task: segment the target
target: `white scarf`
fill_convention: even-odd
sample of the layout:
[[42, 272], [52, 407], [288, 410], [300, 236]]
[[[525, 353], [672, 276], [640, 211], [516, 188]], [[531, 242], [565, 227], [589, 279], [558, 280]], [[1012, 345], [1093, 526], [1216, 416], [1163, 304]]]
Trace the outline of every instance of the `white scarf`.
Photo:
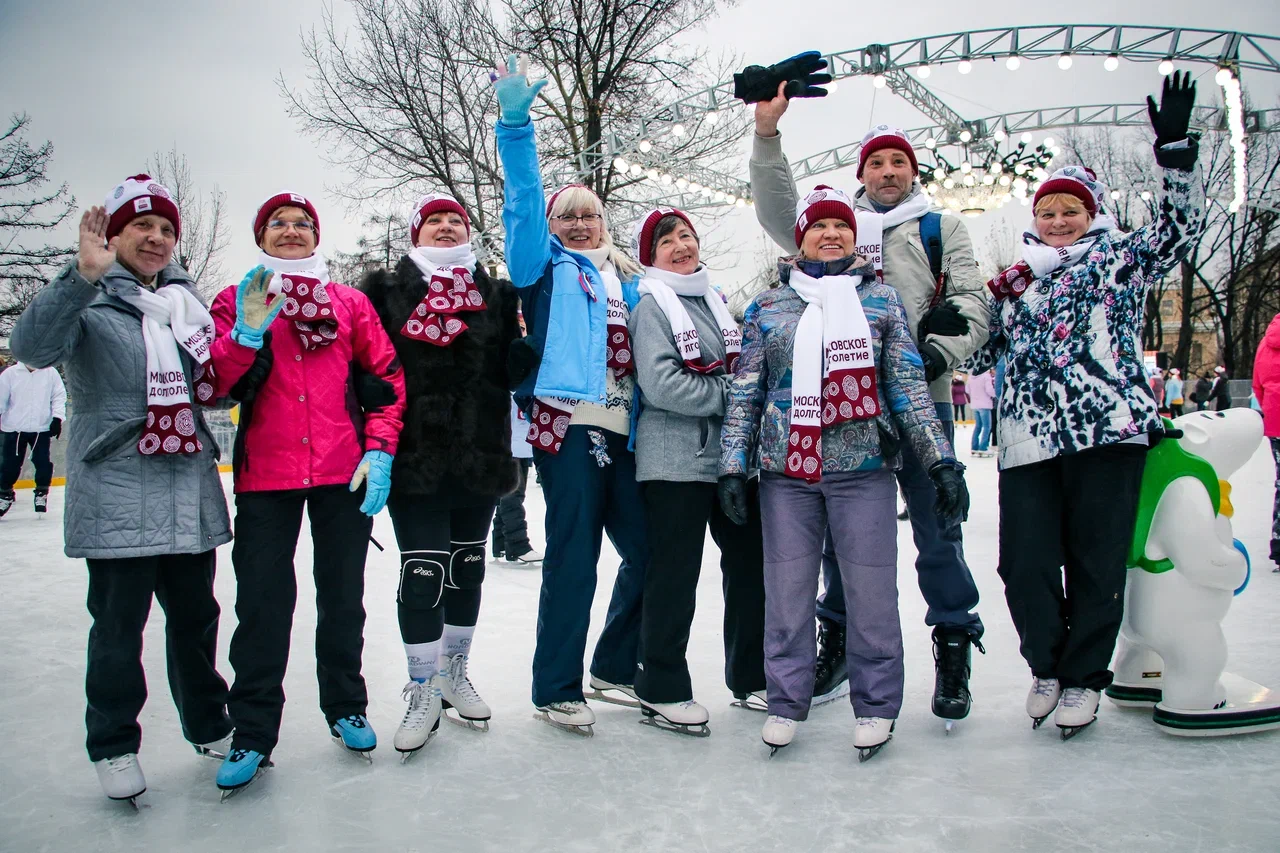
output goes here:
[[[651, 295], [670, 323], [675, 343], [686, 368], [705, 375], [723, 364], [727, 373], [733, 375], [741, 350], [741, 331], [719, 292], [712, 288], [706, 266], [700, 266], [693, 274], [683, 275], [651, 266], [646, 268], [646, 277], [640, 282], [639, 293]], [[680, 297], [702, 298], [720, 328], [725, 346], [725, 359], [703, 364], [698, 331]]]
[[143, 312], [142, 328], [146, 357], [147, 383], [147, 420], [137, 447], [142, 454], [196, 453], [202, 450], [202, 444], [197, 437], [188, 384], [178, 347], [184, 348], [201, 367], [192, 382], [200, 403], [209, 404], [214, 396], [213, 368], [209, 357], [216, 330], [212, 317], [191, 291], [179, 284], [169, 284], [152, 292], [140, 286], [119, 294], [121, 299]]
[[1040, 278], [1051, 274], [1060, 268], [1076, 264], [1086, 255], [1097, 239], [1104, 233], [1118, 229], [1118, 224], [1110, 214], [1104, 213], [1094, 219], [1087, 233], [1069, 246], [1055, 248], [1049, 246], [1041, 240], [1036, 231], [1034, 219], [1030, 228], [1022, 234], [1022, 258], [1030, 268], [1035, 278]]
[[273, 297], [281, 293], [283, 281], [282, 276], [286, 274], [304, 276], [325, 283], [329, 281], [326, 259], [318, 251], [307, 257], [300, 259], [284, 259], [272, 256], [260, 250], [258, 264], [275, 272], [267, 290]]
[[928, 213], [931, 205], [930, 197], [922, 191], [883, 214], [858, 208], [854, 211], [857, 227], [857, 240], [856, 253], [865, 256], [873, 262], [878, 279], [883, 280], [883, 243], [885, 231], [909, 221], [918, 219]]
[[789, 426], [789, 447], [785, 474], [814, 484], [820, 480], [822, 466], [821, 429], [856, 419], [870, 419], [879, 414], [874, 348], [870, 328], [857, 291], [861, 275], [835, 275], [814, 279], [797, 269], [790, 270], [789, 286], [808, 304], [796, 328], [792, 351], [792, 402]]
[[430, 282], [432, 275], [439, 274], [452, 279], [452, 269], [462, 267], [474, 273], [477, 262], [471, 243], [469, 242], [452, 247], [415, 246], [407, 255], [423, 275], [424, 281]]

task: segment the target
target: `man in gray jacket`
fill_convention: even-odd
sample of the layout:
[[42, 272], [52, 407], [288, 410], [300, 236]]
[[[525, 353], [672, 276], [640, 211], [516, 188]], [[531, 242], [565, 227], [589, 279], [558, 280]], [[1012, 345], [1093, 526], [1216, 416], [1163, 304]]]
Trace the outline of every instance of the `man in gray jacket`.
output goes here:
[[[949, 439], [954, 437], [949, 378], [953, 370], [987, 340], [989, 314], [984, 283], [973, 255], [971, 240], [962, 222], [951, 216], [940, 218], [942, 272], [936, 279], [921, 234], [921, 222], [930, 204], [917, 179], [918, 167], [910, 142], [903, 132], [881, 124], [864, 137], [857, 175], [864, 185], [856, 194], [859, 252], [873, 259], [884, 281], [898, 290], [923, 360], [932, 398]], [[940, 717], [957, 720], [967, 715], [970, 703], [968, 684], [971, 643], [979, 641], [984, 629], [976, 611], [978, 592], [964, 558], [960, 526], [941, 527], [934, 510], [935, 490], [925, 471], [904, 442], [904, 463], [897, 475], [905, 497], [918, 553], [916, 565], [920, 589], [928, 605], [926, 623], [932, 625], [937, 669], [933, 710]], [[753, 149], [749, 165], [757, 218], [766, 231], [788, 253], [794, 251], [794, 222], [798, 194], [782, 146], [777, 124], [789, 105], [782, 83], [775, 98], [756, 103]], [[827, 589], [818, 602], [820, 648], [814, 703], [835, 699], [847, 677], [844, 660], [845, 611], [842, 586], [829, 539], [823, 563]]]

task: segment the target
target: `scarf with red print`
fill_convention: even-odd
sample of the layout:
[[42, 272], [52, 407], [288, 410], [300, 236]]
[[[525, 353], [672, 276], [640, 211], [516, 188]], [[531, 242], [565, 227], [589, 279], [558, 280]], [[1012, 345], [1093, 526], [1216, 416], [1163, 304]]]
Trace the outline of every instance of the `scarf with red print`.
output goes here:
[[458, 314], [484, 310], [486, 305], [473, 277], [477, 261], [469, 242], [453, 247], [416, 246], [409, 253], [410, 260], [418, 267], [428, 288], [426, 294], [405, 323], [400, 332], [404, 336], [438, 346], [448, 346], [469, 327]]
[[331, 344], [337, 339], [339, 325], [327, 290], [328, 274], [326, 261], [318, 252], [306, 258], [293, 260], [274, 257], [262, 252], [259, 257], [259, 264], [275, 272], [268, 289], [271, 296], [285, 299], [280, 314], [289, 320], [304, 349], [309, 352]]
[[[719, 291], [712, 288], [706, 268], [701, 267], [691, 274], [684, 275], [653, 267], [646, 267], [646, 277], [640, 282], [639, 293], [651, 295], [670, 323], [675, 343], [686, 368], [696, 373], [707, 374], [722, 366], [728, 374], [733, 375], [741, 350], [741, 332]], [[720, 328], [726, 352], [725, 359], [706, 363], [703, 358], [698, 331], [679, 297], [703, 298]]]

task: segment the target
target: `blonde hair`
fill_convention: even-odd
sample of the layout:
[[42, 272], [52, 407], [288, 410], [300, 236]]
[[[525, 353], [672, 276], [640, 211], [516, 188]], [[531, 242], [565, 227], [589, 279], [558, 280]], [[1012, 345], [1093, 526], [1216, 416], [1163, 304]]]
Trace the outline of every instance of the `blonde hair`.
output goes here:
[[620, 279], [624, 281], [642, 273], [642, 267], [614, 243], [609, 230], [609, 221], [601, 200], [593, 191], [585, 187], [570, 186], [564, 189], [557, 195], [548, 213], [548, 219], [566, 214], [579, 209], [590, 208], [602, 216], [600, 247], [608, 250], [608, 259], [613, 265]]
[[1036, 202], [1033, 209], [1033, 215], [1038, 216], [1043, 209], [1056, 204], [1061, 204], [1068, 210], [1075, 208], [1088, 215], [1088, 211], [1083, 202], [1076, 196], [1070, 193], [1060, 192], [1048, 194]]

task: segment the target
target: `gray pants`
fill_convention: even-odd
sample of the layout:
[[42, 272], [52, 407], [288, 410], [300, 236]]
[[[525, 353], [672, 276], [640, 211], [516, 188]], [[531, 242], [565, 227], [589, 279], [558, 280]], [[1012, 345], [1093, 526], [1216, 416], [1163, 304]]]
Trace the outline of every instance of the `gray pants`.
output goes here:
[[765, 663], [769, 713], [797, 720], [806, 720], [812, 697], [816, 659], [816, 638], [812, 602], [816, 595], [825, 534], [829, 526], [838, 559], [848, 616], [846, 652], [850, 682], [850, 698], [856, 715], [897, 719], [902, 703], [904, 683], [903, 648], [896, 587], [897, 557], [896, 486], [892, 471], [825, 474], [817, 485], [770, 472], [762, 473], [760, 493], [764, 545], [765, 621]]

